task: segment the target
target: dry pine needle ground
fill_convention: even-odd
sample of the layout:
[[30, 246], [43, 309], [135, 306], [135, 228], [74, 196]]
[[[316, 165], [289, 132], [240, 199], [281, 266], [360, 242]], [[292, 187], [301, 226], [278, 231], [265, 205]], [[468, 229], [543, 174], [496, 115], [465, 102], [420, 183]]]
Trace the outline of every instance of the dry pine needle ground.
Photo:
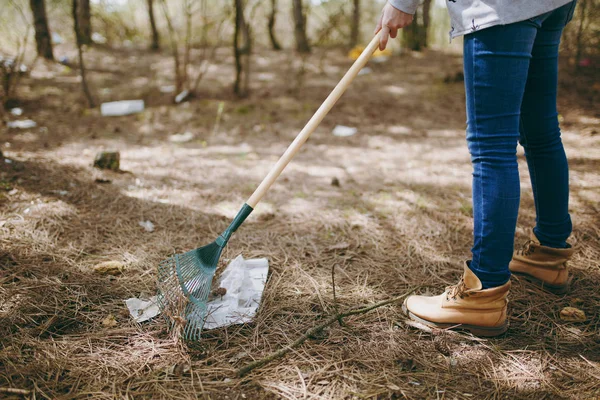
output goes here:
[[[109, 119], [81, 109], [76, 81], [26, 79], [20, 106], [48, 130], [4, 131], [3, 140], [11, 143], [0, 166], [0, 398], [68, 398], [227, 399], [281, 398], [294, 399], [389, 398], [548, 398], [591, 399], [600, 397], [600, 220], [599, 216], [600, 176], [598, 94], [574, 85], [565, 74], [561, 95], [564, 141], [571, 161], [573, 241], [579, 250], [572, 263], [574, 280], [571, 293], [561, 297], [546, 294], [516, 279], [511, 292], [511, 328], [506, 336], [489, 341], [445, 332], [422, 332], [406, 324], [398, 304], [383, 307], [329, 326], [284, 357], [237, 379], [235, 370], [289, 344], [335, 312], [330, 269], [336, 265], [336, 296], [339, 309], [386, 300], [417, 287], [430, 294], [456, 281], [471, 243], [470, 166], [464, 139], [464, 114], [461, 83], [443, 83], [447, 72], [461, 69], [458, 57], [428, 52], [424, 59], [403, 58], [372, 66], [374, 73], [359, 78], [262, 203], [234, 237], [223, 257], [268, 257], [272, 269], [259, 313], [253, 324], [208, 332], [200, 343], [188, 345], [170, 337], [162, 319], [139, 325], [132, 321], [122, 301], [128, 297], [154, 294], [157, 263], [174, 252], [188, 250], [211, 241], [227, 224], [350, 62], [334, 51], [327, 55], [328, 72], [310, 72], [299, 91], [288, 85], [292, 53], [264, 53], [260, 70], [276, 73], [275, 81], [254, 83], [253, 97], [244, 101], [227, 98], [216, 76], [208, 76], [203, 99], [176, 106], [144, 85], [130, 87], [134, 77], [125, 75], [106, 81], [102, 72], [89, 74], [95, 85], [147, 99], [148, 109], [137, 116]], [[519, 155], [523, 189], [517, 244], [523, 243], [535, 218], [525, 162]], [[90, 167], [95, 153], [112, 147], [121, 151], [121, 168], [130, 173], [102, 173]], [[587, 320], [581, 323], [563, 322], [558, 316], [565, 305], [585, 310]], [[95, 274], [93, 267], [103, 261], [123, 262], [123, 273], [113, 276]], [[154, 53], [136, 64], [159, 85], [166, 74], [145, 68], [164, 57]], [[335, 123], [358, 127], [359, 135], [341, 139], [330, 134]], [[186, 145], [169, 144], [168, 135], [190, 130], [197, 138]], [[211, 136], [216, 111], [221, 100], [227, 102], [219, 133]], [[104, 52], [95, 48], [89, 52], [90, 64], [102, 65]], [[225, 76], [231, 63], [224, 51], [219, 76]], [[138, 223], [149, 220], [156, 226], [148, 233]], [[132, 71], [125, 56], [119, 70]], [[370, 111], [388, 105], [383, 116]], [[319, 53], [306, 60], [318, 66]]]

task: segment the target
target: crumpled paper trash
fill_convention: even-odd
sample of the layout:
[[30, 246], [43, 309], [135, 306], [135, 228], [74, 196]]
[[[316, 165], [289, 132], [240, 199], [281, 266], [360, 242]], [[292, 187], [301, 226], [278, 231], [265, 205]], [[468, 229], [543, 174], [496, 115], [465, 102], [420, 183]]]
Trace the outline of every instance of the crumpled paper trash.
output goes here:
[[225, 295], [216, 297], [208, 302], [208, 314], [203, 329], [213, 329], [225, 326], [250, 322], [256, 313], [260, 304], [269, 269], [268, 261], [266, 258], [246, 260], [240, 255], [229, 264], [221, 275], [217, 287], [226, 289]]
[[[262, 295], [268, 274], [269, 267], [267, 258], [245, 260], [240, 254], [238, 257], [231, 261], [219, 278], [217, 293], [226, 293], [221, 296], [217, 295], [206, 303], [208, 313], [203, 329], [213, 329], [230, 325], [250, 322], [256, 313], [261, 301]], [[135, 322], [144, 322], [160, 314], [160, 310], [157, 301], [157, 296], [153, 296], [148, 301], [135, 298], [124, 300]]]
[[128, 298], [125, 302], [129, 310], [131, 315], [136, 322], [143, 322], [155, 317], [160, 314], [160, 310], [157, 301], [157, 296], [153, 296], [148, 300], [143, 300], [136, 298]]

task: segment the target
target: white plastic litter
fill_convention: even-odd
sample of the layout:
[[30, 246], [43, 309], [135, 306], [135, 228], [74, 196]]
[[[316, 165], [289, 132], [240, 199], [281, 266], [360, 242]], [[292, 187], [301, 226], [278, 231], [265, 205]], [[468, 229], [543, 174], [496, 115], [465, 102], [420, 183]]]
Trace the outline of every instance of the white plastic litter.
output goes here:
[[374, 57], [370, 60], [376, 63], [383, 63], [388, 61], [389, 59], [389, 57], [387, 56], [376, 56], [378, 57]]
[[160, 310], [157, 301], [157, 297], [153, 296], [148, 300], [143, 300], [136, 298], [130, 298], [125, 301], [131, 315], [136, 322], [143, 322], [155, 317], [160, 314]]
[[357, 128], [340, 125], [337, 125], [333, 130], [332, 132], [334, 136], [342, 137], [346, 137], [351, 136], [357, 133]]
[[176, 134], [172, 135], [169, 137], [169, 141], [175, 143], [183, 143], [188, 142], [194, 139], [194, 134], [188, 131], [182, 134]]
[[139, 224], [142, 227], [148, 232], [153, 232], [154, 230], [154, 225], [151, 221], [147, 220], [148, 221], [140, 221]]
[[99, 44], [105, 44], [107, 41], [107, 39], [102, 35], [100, 33], [94, 32], [91, 37], [92, 41]]
[[241, 255], [231, 261], [221, 276], [217, 286], [226, 289], [226, 295], [218, 296], [208, 302], [208, 314], [203, 329], [213, 329], [225, 326], [250, 322], [255, 314], [260, 304], [269, 269], [268, 261], [266, 258], [246, 260]]
[[126, 100], [124, 101], [119, 101], [103, 103], [101, 105], [101, 116], [122, 116], [131, 114], [138, 113], [144, 110], [144, 100]]
[[189, 93], [189, 91], [188, 90], [184, 90], [178, 94], [175, 98], [175, 103], [180, 103], [188, 97]]
[[359, 71], [358, 76], [369, 74], [373, 72], [371, 68], [367, 67], [364, 67]]
[[11, 114], [16, 115], [14, 116], [19, 116], [23, 114], [23, 109], [19, 108], [14, 108], [10, 110]]
[[56, 32], [52, 32], [51, 39], [52, 37], [52, 43], [55, 44], [62, 44], [64, 41], [62, 37], [57, 33]]
[[36, 127], [37, 123], [33, 120], [27, 119], [28, 120], [9, 121], [7, 124], [8, 127], [11, 128], [27, 129]]
[[160, 87], [160, 92], [163, 93], [171, 93], [175, 91], [176, 89], [175, 85], [166, 85]]

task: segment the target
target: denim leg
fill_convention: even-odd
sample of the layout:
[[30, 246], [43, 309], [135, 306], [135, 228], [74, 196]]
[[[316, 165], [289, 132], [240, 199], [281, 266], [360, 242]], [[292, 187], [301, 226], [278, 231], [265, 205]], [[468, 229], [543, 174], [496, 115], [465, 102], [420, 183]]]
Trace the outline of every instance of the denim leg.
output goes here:
[[555, 12], [542, 22], [533, 45], [531, 61], [521, 109], [521, 144], [524, 148], [532, 184], [536, 211], [536, 224], [534, 231], [542, 245], [557, 248], [567, 248], [566, 241], [572, 230], [571, 218], [568, 212], [569, 184], [569, 177], [567, 160], [561, 139], [556, 103], [558, 66], [558, 53], [561, 34], [567, 18], [564, 14], [570, 10], [567, 6]]
[[500, 286], [510, 279], [508, 265], [513, 254], [514, 236], [520, 197], [520, 187], [516, 151], [519, 138], [520, 110], [525, 89], [533, 44], [537, 33], [536, 26], [527, 21], [520, 23], [492, 27], [464, 36], [464, 61], [467, 113], [467, 140], [473, 167], [473, 195], [474, 241], [470, 267], [486, 287]]

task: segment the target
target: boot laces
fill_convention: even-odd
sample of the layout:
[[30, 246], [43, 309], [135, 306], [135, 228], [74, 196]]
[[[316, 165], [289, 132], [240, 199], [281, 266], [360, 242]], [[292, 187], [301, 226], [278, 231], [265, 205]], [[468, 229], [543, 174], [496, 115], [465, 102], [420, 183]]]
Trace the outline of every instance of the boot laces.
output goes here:
[[464, 281], [464, 277], [461, 277], [459, 283], [453, 286], [449, 286], [447, 289], [446, 300], [452, 299], [456, 299], [458, 296], [461, 300], [464, 297], [468, 296], [466, 292], [468, 289]]
[[517, 251], [517, 254], [520, 255], [525, 256], [529, 255], [534, 252], [534, 246], [535, 242], [533, 240], [529, 239], [522, 247], [521, 249]]

